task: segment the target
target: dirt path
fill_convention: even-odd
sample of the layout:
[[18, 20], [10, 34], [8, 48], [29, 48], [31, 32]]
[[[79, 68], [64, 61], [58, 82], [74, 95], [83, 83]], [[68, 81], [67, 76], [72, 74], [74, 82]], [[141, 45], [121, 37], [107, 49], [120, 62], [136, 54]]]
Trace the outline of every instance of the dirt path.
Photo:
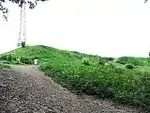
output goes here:
[[96, 99], [86, 95], [81, 97], [74, 94], [52, 81], [50, 77], [45, 76], [43, 72], [39, 71], [37, 67], [31, 66], [12, 66], [12, 70], [1, 70], [0, 73], [0, 91], [2, 92], [0, 95], [0, 113], [141, 113], [132, 108], [127, 107], [115, 105], [113, 102], [104, 100]]

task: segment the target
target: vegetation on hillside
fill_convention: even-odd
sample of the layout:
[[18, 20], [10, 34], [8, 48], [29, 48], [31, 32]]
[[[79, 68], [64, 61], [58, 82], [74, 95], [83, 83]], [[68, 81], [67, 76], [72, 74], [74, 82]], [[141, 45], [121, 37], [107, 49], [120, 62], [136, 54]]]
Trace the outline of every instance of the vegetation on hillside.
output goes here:
[[2, 63], [0, 63], [0, 69], [6, 68], [10, 68], [10, 66], [6, 64]]
[[143, 58], [133, 57], [129, 57], [125, 56], [123, 57], [117, 58], [119, 59], [115, 62], [123, 64], [129, 64], [129, 63], [135, 66], [150, 66], [150, 59]]
[[126, 57], [122, 57], [115, 61], [114, 58], [109, 58], [84, 54], [82, 53], [68, 51], [60, 50], [54, 48], [38, 45], [40, 46], [28, 46], [24, 48], [20, 48], [10, 52], [1, 55], [0, 58], [1, 62], [18, 64], [22, 63], [27, 64], [32, 64], [35, 58], [39, 59], [41, 69], [44, 71], [56, 81], [62, 85], [72, 90], [98, 96], [103, 98], [105, 97], [110, 98], [116, 100], [120, 102], [127, 103], [140, 106], [150, 110], [150, 72], [146, 71], [141, 71], [139, 68], [146, 66], [150, 66], [150, 63], [148, 59], [144, 58]]

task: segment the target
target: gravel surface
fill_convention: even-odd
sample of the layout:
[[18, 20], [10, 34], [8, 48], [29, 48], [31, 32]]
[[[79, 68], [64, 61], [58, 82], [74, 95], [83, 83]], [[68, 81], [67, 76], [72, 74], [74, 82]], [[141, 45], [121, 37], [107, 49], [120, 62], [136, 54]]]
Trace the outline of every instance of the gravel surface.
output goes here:
[[45, 76], [43, 72], [39, 71], [37, 67], [33, 66], [12, 66], [12, 69], [6, 69], [0, 70], [0, 113], [143, 113], [135, 109], [119, 105], [117, 105], [109, 100], [96, 99], [93, 97], [85, 95], [80, 96], [72, 93], [58, 84], [53, 81], [50, 77]]

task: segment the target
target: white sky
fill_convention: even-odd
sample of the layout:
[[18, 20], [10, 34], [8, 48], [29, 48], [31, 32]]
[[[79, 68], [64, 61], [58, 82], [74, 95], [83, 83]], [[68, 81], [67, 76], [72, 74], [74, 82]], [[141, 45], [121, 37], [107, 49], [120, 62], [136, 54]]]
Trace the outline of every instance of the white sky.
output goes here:
[[[77, 51], [92, 54], [97, 54], [103, 56], [111, 56], [115, 57], [122, 56], [148, 56], [148, 52], [150, 51], [150, 3], [144, 4], [144, 0], [51, 0], [45, 3], [40, 3], [35, 9], [27, 11], [27, 43], [33, 45], [40, 44], [50, 46], [57, 48]], [[19, 30], [19, 8], [14, 5], [9, 4], [10, 10], [9, 16], [9, 20], [10, 21], [6, 22], [0, 18], [0, 38], [1, 36], [0, 45], [0, 52], [5, 52], [16, 48]]]

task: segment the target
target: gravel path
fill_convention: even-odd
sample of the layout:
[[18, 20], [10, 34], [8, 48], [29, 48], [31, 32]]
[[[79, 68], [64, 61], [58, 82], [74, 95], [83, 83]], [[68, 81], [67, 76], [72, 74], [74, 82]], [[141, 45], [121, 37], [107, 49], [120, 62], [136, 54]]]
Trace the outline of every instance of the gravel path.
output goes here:
[[37, 67], [31, 66], [12, 66], [12, 69], [2, 70], [0, 70], [0, 113], [143, 113], [131, 108], [117, 105], [112, 102], [108, 100], [106, 100], [94, 99], [93, 97], [85, 95], [83, 96], [79, 96], [72, 93], [58, 84], [53, 81], [50, 77], [45, 76], [43, 72], [39, 71]]

